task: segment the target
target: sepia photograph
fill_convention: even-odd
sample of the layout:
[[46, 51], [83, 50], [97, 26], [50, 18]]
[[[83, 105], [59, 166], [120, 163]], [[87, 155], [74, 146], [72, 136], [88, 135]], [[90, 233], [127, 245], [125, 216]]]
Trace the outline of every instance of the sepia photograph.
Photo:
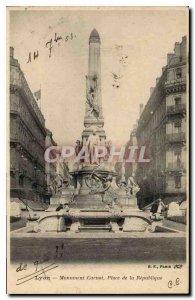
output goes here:
[[7, 7], [7, 151], [7, 294], [189, 294], [189, 7], [180, 6], [170, 7], [119, 7], [54, 7]]

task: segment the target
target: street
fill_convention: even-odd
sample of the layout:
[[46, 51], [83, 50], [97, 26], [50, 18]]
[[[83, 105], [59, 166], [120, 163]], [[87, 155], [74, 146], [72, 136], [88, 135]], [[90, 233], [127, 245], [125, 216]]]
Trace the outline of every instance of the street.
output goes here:
[[74, 234], [74, 238], [66, 233], [53, 233], [53, 236], [48, 238], [47, 235], [35, 238], [35, 236], [16, 237], [16, 235], [11, 238], [11, 259], [14, 261], [33, 261], [43, 259], [45, 258], [61, 260], [64, 262], [68, 262], [72, 261], [79, 262], [87, 261], [90, 262], [111, 261], [113, 262], [126, 261], [134, 263], [143, 262], [149, 263], [150, 262], [180, 262], [185, 260], [186, 246], [186, 242], [185, 235], [179, 235], [171, 233], [161, 234], [163, 233], [156, 233], [144, 236], [144, 234], [137, 233], [133, 234], [129, 234], [129, 237], [124, 237], [114, 233], [110, 233], [106, 236], [99, 233], [93, 234], [93, 238], [91, 233], [84, 233]]

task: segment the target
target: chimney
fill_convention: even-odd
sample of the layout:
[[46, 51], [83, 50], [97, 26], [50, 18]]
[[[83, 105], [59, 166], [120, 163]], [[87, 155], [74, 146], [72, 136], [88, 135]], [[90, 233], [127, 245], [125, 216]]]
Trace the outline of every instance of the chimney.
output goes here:
[[185, 37], [187, 36], [183, 36], [182, 39], [182, 43], [186, 43], [187, 38]]
[[186, 60], [187, 53], [186, 44], [187, 40], [186, 42], [186, 36], [184, 36], [182, 37], [181, 50], [181, 60], [184, 61]]
[[155, 88], [154, 87], [150, 87], [150, 96], [151, 96]]
[[143, 112], [144, 106], [143, 104], [140, 104], [140, 117], [142, 113]]
[[14, 58], [14, 48], [12, 47], [10, 47], [10, 57]]
[[181, 52], [180, 49], [180, 44], [181, 43], [177, 42], [176, 41], [174, 51], [176, 56], [179, 57], [181, 53], [179, 52]]

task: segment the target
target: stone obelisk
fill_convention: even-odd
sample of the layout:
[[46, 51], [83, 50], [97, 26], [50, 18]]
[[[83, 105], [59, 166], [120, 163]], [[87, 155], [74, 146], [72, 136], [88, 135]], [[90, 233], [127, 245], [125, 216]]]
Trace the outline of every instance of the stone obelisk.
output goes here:
[[93, 29], [90, 35], [89, 40], [89, 53], [88, 70], [88, 74], [86, 77], [86, 99], [85, 110], [84, 125], [85, 129], [83, 131], [82, 136], [83, 144], [85, 144], [89, 136], [95, 131], [99, 137], [102, 145], [104, 144], [106, 137], [105, 132], [103, 128], [104, 124], [104, 120], [102, 110], [101, 87], [101, 65], [100, 46], [101, 42], [100, 37], [96, 29]]

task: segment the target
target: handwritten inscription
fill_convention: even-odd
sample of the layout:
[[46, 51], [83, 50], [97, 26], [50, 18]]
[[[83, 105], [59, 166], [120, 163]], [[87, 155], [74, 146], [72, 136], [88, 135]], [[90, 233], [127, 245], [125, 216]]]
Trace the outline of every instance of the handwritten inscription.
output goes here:
[[[35, 52], [34, 50], [33, 55], [33, 59], [35, 59], [33, 60], [38, 59], [39, 53], [38, 51]], [[27, 63], [31, 63], [32, 58], [31, 57], [31, 51], [29, 54]]]
[[16, 272], [20, 272], [26, 270], [27, 268], [27, 264], [20, 263], [20, 265], [16, 268]]
[[[47, 265], [43, 267], [42, 263], [47, 261], [47, 259], [42, 261], [40, 260], [39, 262], [38, 260], [33, 262], [33, 264], [35, 267], [35, 268], [34, 272], [30, 273], [25, 273], [25, 276], [23, 276], [17, 279], [17, 284], [15, 285], [20, 285], [25, 283], [29, 281], [34, 279], [35, 280], [43, 281], [44, 280], [50, 280], [50, 276], [47, 275], [48, 272], [58, 267], [58, 265], [54, 263], [47, 264]], [[27, 271], [28, 267], [28, 264], [19, 263], [21, 264], [16, 268], [16, 272]]]
[[181, 281], [180, 282], [180, 278], [176, 278], [175, 280], [170, 280], [168, 283], [168, 288], [172, 288], [180, 285]]
[[[61, 44], [59, 43], [63, 41], [66, 43], [69, 41], [73, 40], [77, 36], [71, 32], [72, 33], [66, 34], [63, 38], [62, 36], [55, 33], [54, 36], [49, 39], [45, 44], [45, 48], [48, 49], [49, 54], [49, 58], [51, 58], [53, 49], [57, 44], [58, 48]], [[30, 63], [35, 60], [38, 59], [39, 55], [39, 51], [37, 50], [35, 51], [33, 51], [29, 52], [28, 56], [27, 63]]]

